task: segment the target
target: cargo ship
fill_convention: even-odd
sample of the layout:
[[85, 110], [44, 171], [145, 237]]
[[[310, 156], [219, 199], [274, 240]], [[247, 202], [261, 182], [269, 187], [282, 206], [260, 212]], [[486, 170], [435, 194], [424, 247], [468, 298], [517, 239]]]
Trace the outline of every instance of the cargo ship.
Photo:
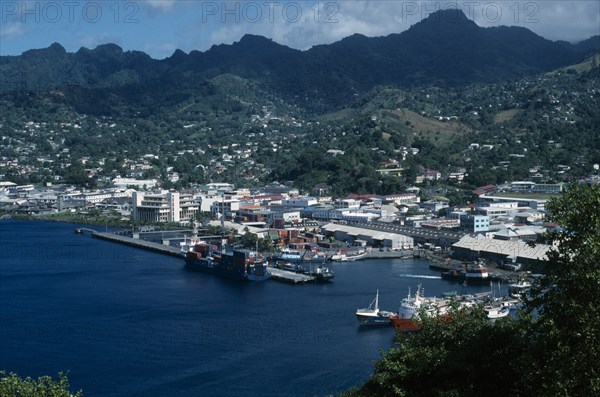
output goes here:
[[226, 240], [223, 240], [221, 244], [217, 245], [206, 242], [200, 242], [191, 247], [186, 253], [185, 258], [187, 269], [195, 271], [200, 271], [232, 279], [254, 281], [263, 281], [271, 278], [271, 274], [267, 270], [267, 265], [263, 259], [262, 255], [257, 251], [242, 249], [235, 249], [227, 244]]

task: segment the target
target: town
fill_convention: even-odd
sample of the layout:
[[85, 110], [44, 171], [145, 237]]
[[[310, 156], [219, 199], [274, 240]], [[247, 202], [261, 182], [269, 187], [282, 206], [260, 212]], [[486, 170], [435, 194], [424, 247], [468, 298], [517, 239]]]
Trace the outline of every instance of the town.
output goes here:
[[[159, 189], [152, 180], [116, 178], [112, 187], [88, 191], [70, 186], [61, 185], [36, 188], [32, 185], [19, 185], [9, 182], [0, 182], [2, 210], [5, 214], [26, 215], [43, 219], [82, 219], [96, 213], [95, 223], [103, 225], [103, 219], [122, 222], [117, 224], [133, 226], [132, 236], [137, 237], [160, 226], [176, 229], [176, 234], [159, 233], [161, 244], [176, 245], [191, 235], [192, 222], [198, 221], [205, 227], [212, 227], [212, 234], [218, 233], [222, 220], [228, 232], [238, 237], [251, 237], [251, 241], [261, 241], [261, 247], [271, 250], [292, 249], [300, 252], [343, 249], [344, 253], [368, 252], [396, 253], [399, 258], [403, 252], [421, 249], [440, 254], [452, 252], [453, 258], [466, 261], [485, 259], [499, 267], [514, 270], [529, 269], [538, 270], [550, 247], [542, 243], [544, 233], [558, 226], [546, 221], [545, 203], [548, 199], [561, 193], [565, 184], [539, 184], [519, 181], [499, 186], [484, 185], [473, 192], [476, 201], [470, 206], [449, 206], [449, 200], [441, 195], [423, 201], [424, 189], [415, 186], [395, 195], [351, 194], [341, 198], [334, 198], [320, 190], [318, 195], [301, 194], [292, 184], [272, 183], [257, 189], [238, 188], [228, 183], [214, 183], [182, 191]], [[538, 242], [533, 248], [528, 242]], [[67, 218], [76, 215], [80, 218]]]

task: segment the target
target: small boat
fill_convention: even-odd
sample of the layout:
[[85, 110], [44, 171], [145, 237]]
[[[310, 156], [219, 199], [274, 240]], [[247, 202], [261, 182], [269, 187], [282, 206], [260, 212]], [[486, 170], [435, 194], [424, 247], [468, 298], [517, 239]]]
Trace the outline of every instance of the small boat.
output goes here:
[[356, 314], [358, 320], [361, 325], [385, 325], [390, 324], [390, 317], [393, 313], [386, 311], [379, 310], [378, 289], [376, 295], [376, 296], [372, 303], [370, 304], [368, 308], [361, 309], [357, 309]]
[[484, 310], [488, 319], [496, 319], [505, 317], [509, 315], [510, 311], [510, 307], [502, 305], [498, 306], [484, 306]]
[[510, 296], [514, 298], [521, 298], [525, 295], [531, 290], [532, 284], [529, 282], [525, 280], [521, 279], [516, 283], [510, 284], [509, 287], [508, 291]]
[[499, 279], [497, 275], [490, 274], [486, 267], [481, 264], [477, 264], [475, 265], [468, 266], [464, 269], [451, 269], [441, 273], [441, 277], [446, 280], [459, 281], [469, 285], [487, 283], [491, 281], [495, 281]]
[[314, 277], [317, 282], [327, 282], [331, 281], [334, 277], [334, 272], [330, 269], [327, 267], [320, 265], [316, 267], [311, 269], [307, 274]]
[[330, 257], [331, 262], [332, 261], [343, 262], [354, 261], [362, 258], [366, 256], [368, 252], [360, 252], [356, 254], [350, 254], [343, 250], [344, 251], [339, 251], [335, 254]]

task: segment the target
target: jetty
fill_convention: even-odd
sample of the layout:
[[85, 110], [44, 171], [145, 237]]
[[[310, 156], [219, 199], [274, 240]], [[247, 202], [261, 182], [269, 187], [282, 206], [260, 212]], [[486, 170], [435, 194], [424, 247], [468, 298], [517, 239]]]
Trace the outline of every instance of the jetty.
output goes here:
[[314, 276], [311, 276], [304, 274], [297, 273], [290, 271], [280, 269], [271, 267], [269, 267], [267, 271], [272, 275], [272, 279], [275, 280], [295, 284], [313, 282], [316, 280]]
[[92, 237], [112, 242], [130, 246], [147, 250], [167, 255], [181, 257], [180, 248], [169, 246], [162, 244], [129, 237], [112, 233], [105, 233], [83, 228], [82, 231], [91, 232]]

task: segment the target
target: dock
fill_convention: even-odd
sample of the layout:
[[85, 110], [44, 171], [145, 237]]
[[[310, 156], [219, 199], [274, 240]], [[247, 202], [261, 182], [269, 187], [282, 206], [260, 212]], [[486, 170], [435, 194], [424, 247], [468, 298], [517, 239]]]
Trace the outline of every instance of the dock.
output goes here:
[[314, 282], [316, 277], [303, 274], [301, 274], [285, 270], [269, 267], [267, 271], [272, 274], [272, 279], [275, 280], [294, 284], [303, 283]]
[[91, 230], [84, 230], [81, 231], [90, 231], [92, 237], [108, 241], [126, 245], [151, 251], [172, 256], [181, 257], [180, 249], [178, 248], [161, 244], [119, 235], [112, 233], [104, 233]]

